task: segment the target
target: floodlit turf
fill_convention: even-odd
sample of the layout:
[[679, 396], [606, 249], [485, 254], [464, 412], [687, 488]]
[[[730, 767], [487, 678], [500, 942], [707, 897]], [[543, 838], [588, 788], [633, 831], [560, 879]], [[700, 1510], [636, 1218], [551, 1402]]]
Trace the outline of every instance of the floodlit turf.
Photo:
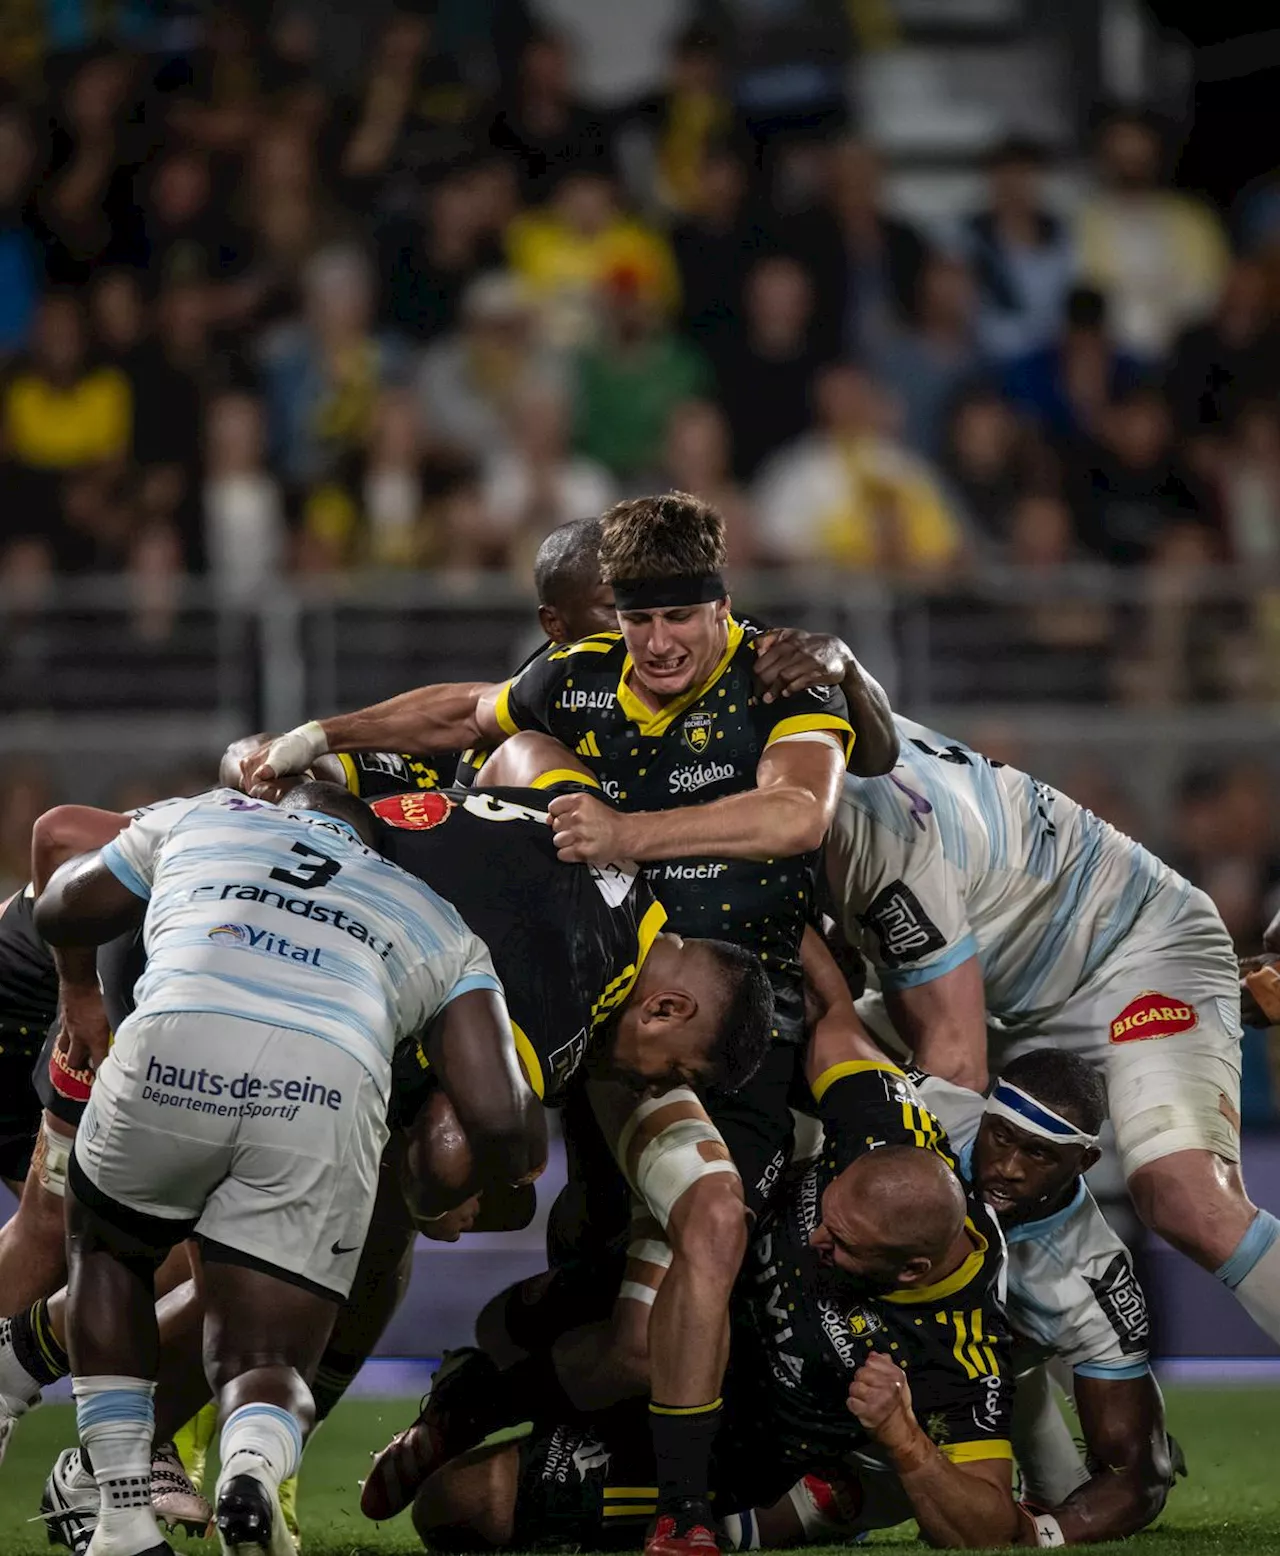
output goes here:
[[[1097, 1553], [1125, 1551], [1137, 1556], [1280, 1556], [1280, 1474], [1275, 1461], [1280, 1434], [1280, 1388], [1227, 1390], [1182, 1389], [1169, 1391], [1170, 1424], [1186, 1450], [1191, 1477], [1180, 1483], [1156, 1529], [1141, 1536], [1137, 1544], [1094, 1546]], [[412, 1415], [413, 1402], [357, 1402], [341, 1407], [307, 1453], [301, 1500], [306, 1556], [361, 1556], [365, 1553], [409, 1552], [419, 1548], [406, 1515], [386, 1526], [372, 1526], [358, 1514], [358, 1482], [373, 1450]], [[23, 1421], [0, 1473], [0, 1556], [34, 1556], [49, 1551], [41, 1525], [26, 1522], [37, 1510], [41, 1484], [57, 1448], [69, 1441], [73, 1426], [70, 1407], [49, 1407]], [[876, 1538], [874, 1544], [914, 1542], [912, 1525]], [[212, 1547], [199, 1541], [178, 1539], [175, 1548], [208, 1556]]]

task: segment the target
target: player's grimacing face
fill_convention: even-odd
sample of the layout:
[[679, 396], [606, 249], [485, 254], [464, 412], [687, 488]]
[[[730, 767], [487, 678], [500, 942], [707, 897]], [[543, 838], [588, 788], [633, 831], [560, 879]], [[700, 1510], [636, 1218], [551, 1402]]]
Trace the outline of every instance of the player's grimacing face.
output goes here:
[[723, 652], [729, 603], [727, 599], [694, 605], [618, 612], [619, 623], [634, 666], [634, 675], [651, 694], [660, 699], [676, 698], [709, 677]]
[[1090, 1165], [1086, 1149], [1078, 1145], [1056, 1145], [1047, 1139], [1026, 1133], [999, 1117], [985, 1117], [974, 1147], [974, 1176], [984, 1198], [1003, 1225], [1017, 1225], [1046, 1213], [1048, 1208], [1065, 1195], [1080, 1173]]
[[882, 1248], [869, 1227], [863, 1225], [856, 1208], [838, 1179], [829, 1185], [823, 1196], [820, 1219], [810, 1236], [810, 1243], [824, 1264], [838, 1271], [845, 1279], [871, 1294], [881, 1294], [895, 1290], [899, 1286], [902, 1261], [893, 1251]]

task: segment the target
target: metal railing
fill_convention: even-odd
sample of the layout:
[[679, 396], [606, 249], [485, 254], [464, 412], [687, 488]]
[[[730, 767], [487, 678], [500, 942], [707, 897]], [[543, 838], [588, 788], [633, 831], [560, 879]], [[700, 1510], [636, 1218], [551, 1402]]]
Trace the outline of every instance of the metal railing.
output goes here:
[[[1085, 754], [1144, 775], [1144, 786], [1164, 794], [1186, 765], [1222, 754], [1269, 757], [1280, 733], [1280, 581], [1229, 568], [1181, 576], [1070, 568], [1047, 573], [985, 567], [936, 586], [884, 582], [832, 572], [773, 572], [741, 578], [734, 607], [761, 620], [841, 634], [885, 685], [897, 708], [977, 742], [1004, 741], [1052, 780]], [[0, 591], [0, 756], [24, 753], [78, 765], [77, 780], [111, 781], [144, 754], [154, 769], [208, 756], [247, 730], [286, 728], [307, 716], [367, 704], [426, 681], [500, 678], [538, 641], [534, 602], [525, 581], [499, 574], [457, 576], [402, 573], [275, 581], [252, 601], [222, 599], [207, 581], [191, 580], [144, 598], [122, 578], [61, 580], [39, 598]]]

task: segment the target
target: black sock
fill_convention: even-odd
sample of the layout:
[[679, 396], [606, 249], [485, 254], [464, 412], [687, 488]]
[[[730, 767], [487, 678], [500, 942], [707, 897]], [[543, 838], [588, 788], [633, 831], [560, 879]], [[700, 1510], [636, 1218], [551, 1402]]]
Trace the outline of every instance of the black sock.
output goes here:
[[659, 1510], [686, 1499], [707, 1500], [709, 1496], [711, 1455], [722, 1416], [722, 1401], [718, 1398], [704, 1406], [686, 1407], [667, 1407], [653, 1400], [650, 1405], [650, 1421], [657, 1473]]
[[42, 1388], [68, 1375], [70, 1369], [69, 1356], [54, 1334], [49, 1316], [47, 1299], [40, 1299], [29, 1309], [11, 1319], [11, 1339], [17, 1361]]
[[315, 1405], [317, 1424], [325, 1420], [345, 1394], [364, 1363], [364, 1358], [346, 1356], [327, 1350], [322, 1357], [312, 1384], [312, 1392]]

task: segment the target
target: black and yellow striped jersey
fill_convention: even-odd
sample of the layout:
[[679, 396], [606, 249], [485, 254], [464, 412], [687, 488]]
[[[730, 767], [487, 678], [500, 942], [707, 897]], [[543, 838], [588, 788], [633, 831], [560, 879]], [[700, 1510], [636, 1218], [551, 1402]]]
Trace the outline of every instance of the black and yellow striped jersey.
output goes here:
[[797, 1471], [871, 1446], [861, 1425], [845, 1406], [850, 1382], [870, 1350], [885, 1351], [905, 1369], [918, 1422], [944, 1455], [955, 1461], [1011, 1457], [1009, 1423], [1013, 1400], [1010, 1333], [1002, 1307], [1005, 1254], [1000, 1230], [979, 1196], [968, 1194], [969, 1255], [951, 1275], [933, 1285], [871, 1296], [809, 1245], [827, 1187], [859, 1152], [885, 1145], [919, 1144], [952, 1161], [946, 1135], [895, 1065], [855, 1062], [831, 1072], [815, 1086], [827, 1136], [821, 1157], [798, 1169], [753, 1240], [734, 1299], [733, 1351], [726, 1391], [726, 1415], [766, 1423], [772, 1451], [786, 1462], [780, 1477], [789, 1486]]
[[[560, 1105], [566, 1086], [625, 1001], [667, 916], [642, 875], [621, 867], [563, 863], [558, 858], [546, 811], [549, 791], [452, 789], [402, 794], [374, 801], [372, 809], [386, 824], [380, 846], [385, 856], [449, 900], [488, 949], [503, 987], [522, 1061], [537, 1094], [549, 1105]], [[408, 1122], [421, 1099], [427, 1066], [419, 1044], [403, 1045], [393, 1065], [396, 1122]]]
[[459, 762], [459, 752], [446, 752], [419, 757], [401, 753], [379, 752], [340, 752], [335, 754], [342, 767], [347, 787], [352, 794], [367, 801], [411, 790], [432, 791], [451, 785]]
[[[766, 628], [729, 618], [726, 648], [708, 679], [655, 712], [633, 689], [631, 660], [620, 633], [604, 633], [543, 653], [502, 687], [495, 709], [507, 735], [523, 730], [545, 731], [577, 754], [594, 773], [605, 796], [622, 810], [656, 811], [700, 804], [754, 788], [760, 759], [768, 747], [789, 737], [831, 730], [848, 749], [853, 739], [842, 691], [824, 687], [767, 705], [759, 696], [753, 673], [756, 647]], [[804, 1018], [798, 946], [813, 903], [819, 853], [756, 862], [699, 856], [646, 865], [650, 883], [679, 934], [735, 941], [758, 954], [771, 974], [781, 1039], [803, 1042]]]

